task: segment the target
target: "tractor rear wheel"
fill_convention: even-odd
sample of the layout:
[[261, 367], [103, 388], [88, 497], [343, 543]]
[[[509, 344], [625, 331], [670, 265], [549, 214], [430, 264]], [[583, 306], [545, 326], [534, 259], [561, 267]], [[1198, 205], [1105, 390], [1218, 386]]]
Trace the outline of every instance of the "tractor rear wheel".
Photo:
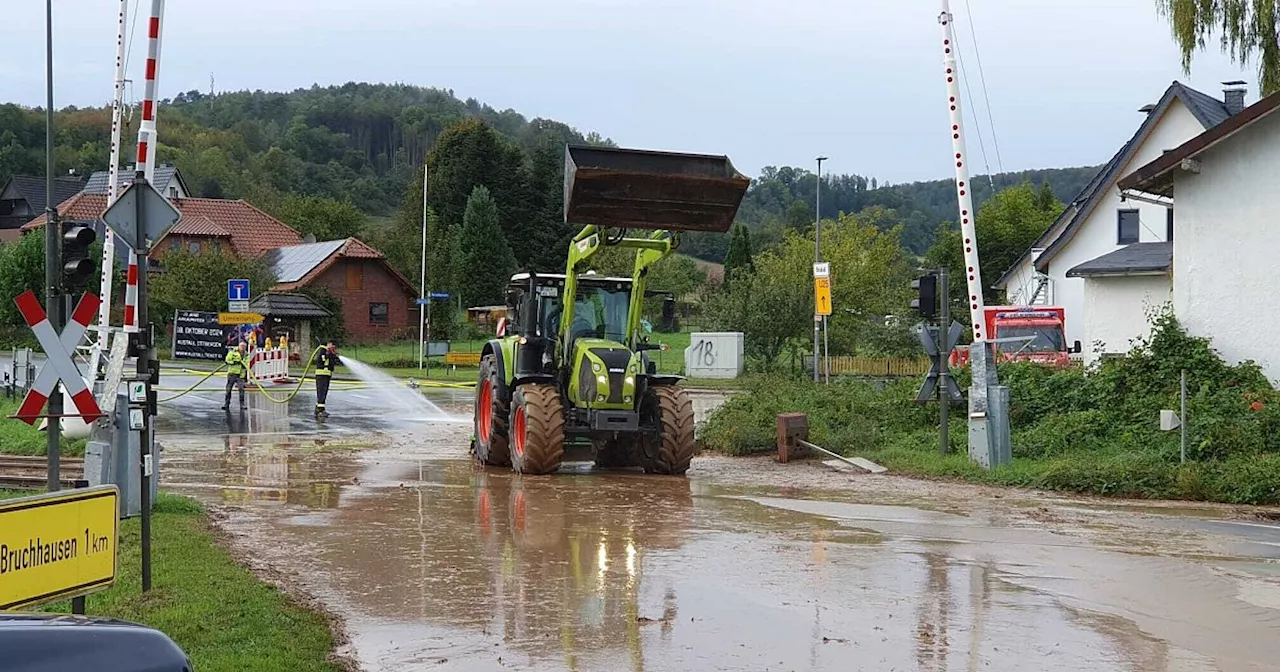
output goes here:
[[502, 375], [495, 356], [491, 354], [483, 357], [480, 364], [475, 398], [474, 433], [473, 450], [477, 458], [486, 465], [506, 466], [511, 464], [508, 421], [510, 405]]
[[681, 475], [686, 473], [696, 449], [692, 403], [684, 389], [676, 386], [654, 386], [647, 390], [641, 406], [642, 419], [646, 425], [659, 427], [658, 436], [648, 435], [642, 442], [642, 461], [646, 473]]
[[519, 473], [535, 475], [549, 474], [558, 470], [563, 460], [565, 437], [565, 421], [562, 401], [557, 386], [548, 384], [526, 384], [517, 388], [513, 397], [511, 413], [512, 468]]

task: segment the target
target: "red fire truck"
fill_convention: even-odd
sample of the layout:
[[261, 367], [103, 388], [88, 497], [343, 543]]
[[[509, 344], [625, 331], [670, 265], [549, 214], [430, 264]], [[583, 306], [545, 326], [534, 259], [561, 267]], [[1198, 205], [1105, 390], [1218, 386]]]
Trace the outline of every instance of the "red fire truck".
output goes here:
[[[1070, 364], [1070, 354], [1081, 352], [1081, 345], [1078, 340], [1069, 348], [1066, 342], [1064, 329], [1065, 309], [1059, 306], [985, 306], [984, 319], [988, 340], [995, 340], [999, 361], [1026, 361], [1055, 366], [1066, 366]], [[968, 359], [968, 346], [961, 346], [951, 353], [951, 366], [964, 366]]]

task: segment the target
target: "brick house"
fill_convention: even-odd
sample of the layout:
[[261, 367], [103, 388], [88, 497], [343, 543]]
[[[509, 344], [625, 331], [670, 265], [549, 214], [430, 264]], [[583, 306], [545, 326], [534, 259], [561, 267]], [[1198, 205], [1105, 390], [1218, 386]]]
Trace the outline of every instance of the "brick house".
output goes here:
[[416, 322], [416, 305], [417, 289], [410, 281], [391, 266], [381, 252], [355, 238], [306, 244], [270, 250], [264, 257], [279, 282], [274, 291], [293, 291], [305, 287], [323, 288], [342, 300], [344, 324], [350, 338], [360, 341], [383, 341], [404, 337]]
[[[169, 200], [181, 214], [181, 218], [153, 246], [155, 258], [162, 263], [164, 253], [180, 249], [187, 249], [195, 253], [225, 250], [240, 257], [257, 258], [270, 249], [300, 244], [304, 240], [299, 232], [242, 200], [232, 200], [193, 198], [175, 198]], [[107, 205], [107, 195], [83, 191], [57, 207], [61, 218], [95, 223], [100, 236], [105, 232], [101, 216]], [[45, 220], [41, 215], [22, 227], [24, 232], [43, 227]]]
[[[380, 252], [355, 238], [315, 243], [304, 242], [302, 234], [243, 200], [192, 198], [170, 198], [182, 216], [153, 246], [156, 267], [163, 268], [164, 255], [182, 249], [196, 254], [226, 252], [239, 257], [260, 259], [271, 269], [278, 282], [271, 290], [289, 292], [305, 287], [323, 287], [342, 301], [344, 326], [351, 337], [363, 341], [376, 341], [405, 336], [408, 327], [416, 324], [416, 287], [406, 278], [391, 267]], [[101, 236], [105, 229], [100, 217], [106, 206], [106, 195], [85, 191], [64, 202], [58, 209], [62, 218], [94, 222]], [[24, 233], [44, 226], [43, 215], [23, 226]]]

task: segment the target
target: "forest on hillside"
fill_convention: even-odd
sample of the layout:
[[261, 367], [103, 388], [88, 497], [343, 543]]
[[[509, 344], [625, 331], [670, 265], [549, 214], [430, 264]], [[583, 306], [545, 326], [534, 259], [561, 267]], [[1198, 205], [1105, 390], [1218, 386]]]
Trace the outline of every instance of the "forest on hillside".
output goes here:
[[[882, 227], [902, 226], [901, 243], [911, 252], [922, 256], [934, 243], [942, 222], [954, 222], [958, 208], [954, 179], [950, 178], [893, 185], [862, 175], [823, 175], [821, 190], [822, 218], [835, 220], [840, 213], [855, 214], [870, 208], [884, 209], [876, 218]], [[777, 242], [786, 229], [802, 232], [814, 223], [817, 181], [815, 172], [801, 168], [767, 166], [754, 180], [740, 209], [738, 221], [750, 227], [756, 240], [763, 244]], [[979, 208], [997, 192], [1026, 182], [1038, 186], [1047, 184], [1058, 200], [1069, 204], [1100, 168], [1088, 167], [1031, 170], [972, 176], [974, 207]], [[719, 261], [724, 258], [729, 242], [726, 237], [692, 236], [686, 252], [702, 258]]]
[[[533, 231], [554, 218], [560, 206], [555, 200], [562, 174], [562, 145], [568, 143], [613, 145], [608, 138], [549, 119], [528, 119], [513, 109], [498, 110], [474, 99], [460, 100], [449, 90], [394, 84], [351, 83], [283, 92], [245, 91], [208, 95], [194, 90], [160, 102], [158, 160], [177, 165], [196, 197], [244, 198], [296, 226], [322, 237], [349, 234], [381, 239], [393, 220], [408, 220], [406, 200], [421, 199], [421, 168], [447, 128], [475, 119], [494, 132], [492, 166], [470, 172], [496, 182], [489, 185], [507, 227], [520, 220]], [[875, 221], [886, 230], [899, 226], [901, 245], [918, 257], [932, 247], [942, 223], [954, 220], [957, 208], [954, 181], [946, 179], [891, 185], [872, 177], [853, 174], [822, 176], [822, 219], [876, 209]], [[760, 247], [779, 242], [788, 229], [802, 234], [814, 222], [816, 176], [803, 168], [767, 166], [755, 177], [737, 219], [749, 228]], [[110, 110], [106, 108], [66, 108], [57, 115], [55, 159], [58, 173], [87, 174], [108, 165]], [[44, 170], [44, 118], [41, 110], [0, 103], [0, 184], [13, 174], [40, 175]], [[1026, 182], [1048, 185], [1058, 199], [1069, 203], [1096, 171], [1096, 166], [1014, 172], [972, 178], [977, 207], [999, 190]], [[708, 261], [724, 261], [730, 237], [692, 233], [685, 238], [683, 252]], [[451, 225], [459, 224], [471, 185], [442, 201], [439, 215]], [[125, 163], [133, 156], [138, 119], [133, 113], [123, 132]], [[547, 242], [564, 237], [558, 226]]]
[[[176, 164], [196, 196], [222, 198], [261, 197], [263, 191], [333, 198], [349, 202], [367, 214], [378, 216], [393, 213], [442, 130], [467, 118], [479, 118], [528, 154], [546, 142], [612, 144], [606, 139], [549, 119], [528, 119], [513, 110], [497, 110], [473, 99], [459, 100], [452, 91], [404, 85], [350, 83], [340, 86], [314, 87], [287, 92], [231, 92], [210, 96], [194, 90], [160, 102], [157, 115], [159, 131], [158, 161]], [[55, 160], [59, 175], [74, 170], [81, 175], [104, 169], [109, 163], [111, 113], [109, 108], [69, 108], [60, 110], [55, 120]], [[0, 104], [0, 183], [15, 174], [43, 175], [45, 124], [42, 110]], [[124, 163], [129, 164], [135, 152], [138, 117], [135, 110], [122, 135]]]

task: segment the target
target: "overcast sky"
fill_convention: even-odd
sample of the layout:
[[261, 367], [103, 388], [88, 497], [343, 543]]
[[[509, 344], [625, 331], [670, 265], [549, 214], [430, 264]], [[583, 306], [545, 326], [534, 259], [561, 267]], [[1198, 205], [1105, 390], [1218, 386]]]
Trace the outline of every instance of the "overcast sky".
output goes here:
[[[831, 157], [823, 168], [899, 182], [952, 176], [936, 0], [300, 0], [168, 0], [159, 77], [161, 99], [189, 89], [209, 90], [211, 72], [217, 89], [283, 90], [350, 81], [400, 82], [451, 89], [459, 96], [600, 132], [627, 146], [727, 154], [742, 171], [754, 175], [765, 165], [811, 165], [819, 153]], [[990, 166], [1007, 170], [1103, 163], [1142, 121], [1137, 108], [1156, 99], [1174, 78], [1219, 97], [1223, 80], [1245, 78], [1256, 101], [1254, 68], [1238, 69], [1214, 48], [1197, 59], [1192, 77], [1184, 77], [1166, 25], [1151, 0], [969, 0], [1001, 159], [997, 163], [964, 0], [953, 0], [965, 70], [977, 104], [966, 109], [975, 169], [983, 168], [976, 129], [983, 130]], [[117, 0], [54, 0], [56, 106], [105, 104], [111, 96]], [[0, 100], [41, 107], [44, 100], [44, 1], [4, 0], [7, 29], [0, 53]], [[131, 99], [141, 98], [149, 0], [143, 0], [130, 51]]]

